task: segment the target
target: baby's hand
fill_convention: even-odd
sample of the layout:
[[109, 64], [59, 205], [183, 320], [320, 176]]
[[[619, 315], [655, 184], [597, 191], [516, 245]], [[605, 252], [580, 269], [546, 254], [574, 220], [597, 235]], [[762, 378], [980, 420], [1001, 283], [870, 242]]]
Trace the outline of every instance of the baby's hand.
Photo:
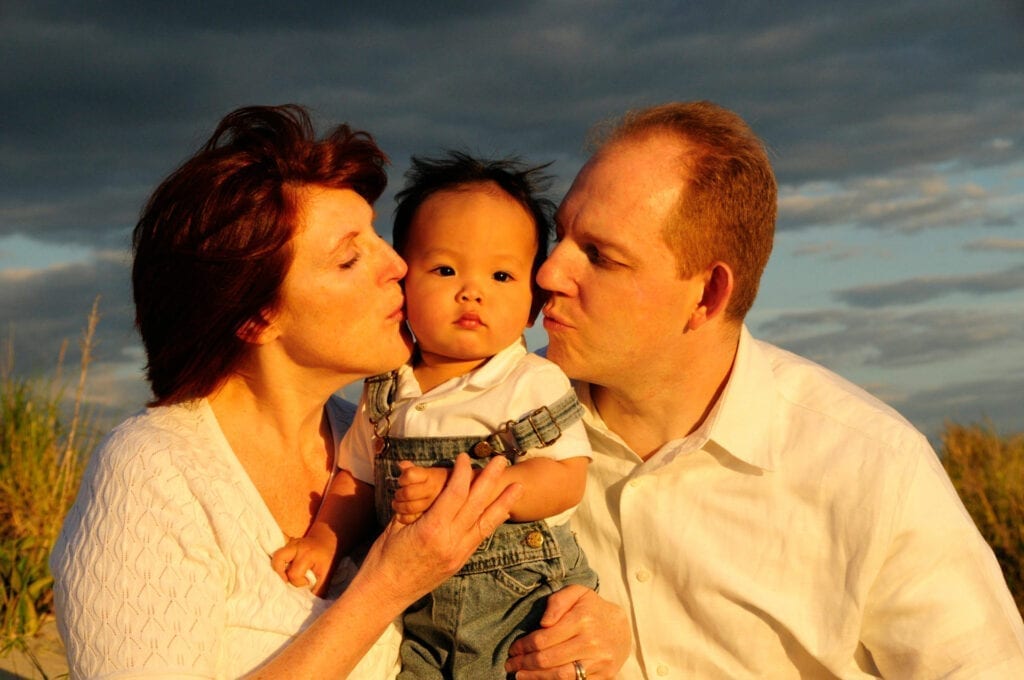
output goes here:
[[291, 538], [287, 544], [273, 553], [271, 563], [274, 570], [282, 579], [298, 587], [310, 587], [316, 595], [320, 595], [326, 590], [327, 584], [326, 578], [333, 559], [333, 551], [321, 542], [308, 537]]
[[398, 521], [404, 524], [411, 524], [424, 512], [428, 509], [447, 483], [449, 472], [448, 468], [426, 467], [420, 467], [408, 461], [402, 461], [398, 463], [402, 471], [398, 479], [399, 488], [396, 492], [392, 504], [392, 508]]

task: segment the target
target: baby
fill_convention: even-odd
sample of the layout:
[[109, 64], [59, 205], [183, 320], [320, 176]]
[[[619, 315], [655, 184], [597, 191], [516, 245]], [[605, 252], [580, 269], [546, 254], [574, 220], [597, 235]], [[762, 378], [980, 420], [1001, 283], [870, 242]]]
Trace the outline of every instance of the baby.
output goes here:
[[[591, 451], [580, 419], [581, 409], [567, 378], [554, 364], [527, 351], [521, 334], [534, 320], [544, 300], [533, 279], [547, 253], [552, 203], [536, 196], [546, 181], [541, 168], [524, 168], [515, 160], [483, 161], [455, 152], [440, 159], [413, 159], [406, 187], [399, 193], [394, 225], [394, 245], [409, 265], [405, 285], [407, 319], [416, 343], [411, 361], [393, 372], [367, 379], [355, 422], [340, 445], [339, 464], [362, 481], [374, 483], [378, 520], [409, 523], [429, 507], [446, 482], [451, 460], [463, 450], [482, 460], [498, 454], [509, 458], [508, 480], [522, 483], [525, 491], [506, 524], [485, 541], [459, 573], [405, 612], [401, 678], [503, 678], [508, 648], [516, 638], [539, 627], [547, 595], [572, 582], [596, 589], [597, 581], [567, 524], [582, 495]], [[337, 536], [331, 526], [333, 495], [328, 493], [323, 509], [305, 537], [293, 540], [273, 556], [276, 570], [293, 583], [304, 585], [308, 568], [321, 582], [336, 559]]]

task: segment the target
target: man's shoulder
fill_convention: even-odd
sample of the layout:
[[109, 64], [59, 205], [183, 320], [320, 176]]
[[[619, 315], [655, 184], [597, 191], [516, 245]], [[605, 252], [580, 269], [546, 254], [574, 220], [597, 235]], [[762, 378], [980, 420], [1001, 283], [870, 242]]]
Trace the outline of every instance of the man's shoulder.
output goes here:
[[819, 429], [839, 428], [850, 437], [857, 436], [884, 441], [896, 446], [923, 440], [924, 436], [904, 417], [892, 407], [854, 383], [831, 370], [809, 359], [762, 340], [753, 340], [756, 350], [767, 364], [771, 373], [780, 408], [791, 418], [799, 420], [813, 420]]

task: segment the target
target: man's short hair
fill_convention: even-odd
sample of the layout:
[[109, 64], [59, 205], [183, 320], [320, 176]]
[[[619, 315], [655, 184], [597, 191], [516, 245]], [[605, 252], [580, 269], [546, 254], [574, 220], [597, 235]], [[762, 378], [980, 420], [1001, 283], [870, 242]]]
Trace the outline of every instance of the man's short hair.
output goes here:
[[664, 228], [663, 236], [675, 253], [681, 276], [692, 276], [717, 260], [729, 264], [734, 274], [734, 290], [726, 311], [728, 318], [741, 321], [753, 305], [761, 276], [771, 253], [777, 209], [777, 185], [764, 144], [738, 115], [710, 101], [670, 103], [630, 112], [599, 141], [602, 148], [657, 134], [667, 134], [677, 138], [684, 146], [680, 161], [680, 178], [684, 185], [674, 216]]

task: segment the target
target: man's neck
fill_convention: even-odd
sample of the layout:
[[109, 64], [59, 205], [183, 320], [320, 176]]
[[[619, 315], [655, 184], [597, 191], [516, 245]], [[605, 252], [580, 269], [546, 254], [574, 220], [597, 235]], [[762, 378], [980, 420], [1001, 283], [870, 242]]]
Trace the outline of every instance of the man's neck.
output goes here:
[[606, 425], [626, 442], [637, 455], [646, 460], [668, 442], [685, 437], [700, 428], [718, 401], [728, 381], [736, 353], [736, 342], [716, 344], [714, 349], [701, 351], [696, 360], [681, 353], [678, 362], [667, 360], [645, 372], [643, 379], [615, 386], [591, 384], [590, 389], [594, 405]]

